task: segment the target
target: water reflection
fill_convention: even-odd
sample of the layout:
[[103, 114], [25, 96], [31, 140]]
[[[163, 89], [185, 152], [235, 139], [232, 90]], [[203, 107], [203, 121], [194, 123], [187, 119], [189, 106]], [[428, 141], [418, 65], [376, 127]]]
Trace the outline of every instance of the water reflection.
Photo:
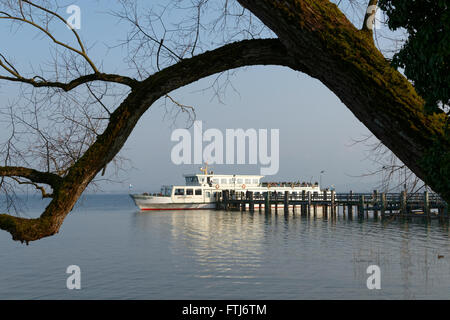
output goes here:
[[[205, 211], [157, 212], [146, 213], [134, 211], [134, 205], [127, 195], [89, 196], [67, 217], [59, 234], [25, 246], [12, 241], [8, 232], [0, 233], [0, 299], [62, 298], [73, 299], [337, 299], [432, 299], [449, 299], [450, 271], [449, 226], [435, 221], [429, 223], [415, 219], [396, 220], [367, 218], [361, 219], [355, 216], [350, 220], [340, 212], [336, 217], [330, 216], [325, 219], [321, 210], [302, 217], [299, 210], [286, 216], [281, 209], [277, 214]], [[66, 289], [66, 267], [71, 264], [79, 264], [83, 271], [83, 290], [75, 293]], [[367, 290], [367, 267], [373, 264], [379, 265], [382, 273], [381, 290]], [[40, 198], [28, 206], [40, 213]]]
[[[302, 216], [298, 213], [285, 215], [282, 211], [277, 214], [213, 211], [189, 211], [154, 213], [136, 213], [133, 217], [135, 231], [144, 234], [151, 232], [168, 233], [168, 248], [173, 257], [184, 257], [180, 260], [175, 259], [183, 270], [185, 279], [207, 279], [206, 285], [223, 292], [226, 288], [239, 295], [242, 288], [253, 295], [241, 297], [270, 297], [270, 291], [278, 298], [292, 299], [303, 298], [359, 299], [372, 298], [395, 298], [408, 299], [436, 297], [447, 299], [450, 282], [450, 270], [449, 231], [448, 224], [442, 224], [437, 221], [426, 223], [419, 221], [395, 220], [387, 222], [380, 218], [348, 219], [341, 214], [324, 218], [319, 209], [316, 215]], [[367, 267], [373, 264], [379, 265], [382, 272], [382, 289], [377, 292], [366, 289]], [[188, 263], [192, 268], [185, 268]]]

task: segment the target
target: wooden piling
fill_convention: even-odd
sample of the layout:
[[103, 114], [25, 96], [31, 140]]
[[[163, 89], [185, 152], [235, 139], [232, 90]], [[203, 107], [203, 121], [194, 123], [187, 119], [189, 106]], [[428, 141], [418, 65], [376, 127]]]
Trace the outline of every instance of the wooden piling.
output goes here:
[[429, 195], [428, 191], [425, 191], [424, 194], [424, 200], [423, 198], [424, 204], [424, 212], [429, 220], [431, 218], [431, 214], [429, 202]]
[[308, 191], [307, 196], [308, 201], [307, 210], [307, 215], [310, 216], [311, 204], [312, 200], [311, 199], [311, 193], [312, 192]]
[[406, 191], [402, 191], [400, 195], [400, 211], [402, 215], [407, 215], [407, 196]]
[[354, 191], [350, 190], [347, 200], [348, 210], [348, 215], [349, 219], [352, 219], [353, 217], [353, 192]]
[[386, 212], [386, 204], [387, 206], [386, 199], [386, 195], [385, 193], [381, 193], [380, 205], [381, 209], [381, 216], [384, 217]]
[[224, 210], [227, 211], [229, 210], [229, 190], [225, 190], [222, 194], [223, 194], [223, 202]]
[[248, 192], [249, 206], [249, 210], [252, 214], [254, 211], [254, 197], [253, 192]]
[[289, 213], [289, 191], [285, 191], [284, 196], [284, 213], [287, 214]]
[[264, 201], [265, 213], [271, 213], [271, 209], [270, 196], [270, 191], [269, 191], [265, 193], [264, 194]]
[[275, 208], [275, 212], [277, 215], [278, 211], [278, 192], [274, 192]]
[[364, 195], [360, 195], [359, 197], [358, 212], [358, 216], [359, 218], [363, 218], [364, 216], [364, 209], [365, 199]]

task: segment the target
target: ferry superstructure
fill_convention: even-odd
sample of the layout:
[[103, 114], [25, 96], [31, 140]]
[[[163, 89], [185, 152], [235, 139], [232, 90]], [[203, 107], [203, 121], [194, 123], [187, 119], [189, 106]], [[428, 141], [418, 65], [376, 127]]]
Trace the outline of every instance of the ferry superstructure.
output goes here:
[[257, 195], [267, 192], [275, 192], [284, 194], [287, 191], [294, 194], [302, 193], [303, 191], [318, 195], [323, 194], [318, 183], [281, 182], [273, 183], [260, 181], [265, 176], [257, 175], [236, 175], [216, 174], [206, 168], [202, 169], [202, 174], [196, 174], [184, 175], [186, 183], [182, 185], [163, 186], [160, 193], [154, 194], [132, 194], [130, 195], [138, 207], [142, 210], [178, 210], [201, 209], [212, 209], [216, 207], [217, 194], [221, 194], [223, 190], [228, 190], [236, 192], [245, 192], [250, 191]]

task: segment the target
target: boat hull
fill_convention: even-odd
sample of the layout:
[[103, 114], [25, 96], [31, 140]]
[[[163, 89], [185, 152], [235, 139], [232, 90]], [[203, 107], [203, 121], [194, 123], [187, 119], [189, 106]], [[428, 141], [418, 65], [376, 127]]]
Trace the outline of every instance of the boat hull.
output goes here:
[[216, 203], [212, 202], [207, 203], [203, 202], [193, 203], [176, 203], [172, 202], [171, 198], [167, 197], [141, 196], [143, 195], [130, 195], [140, 210], [147, 211], [156, 211], [163, 210], [167, 211], [174, 210], [191, 210], [208, 209], [212, 209], [216, 208]]
[[190, 204], [180, 204], [162, 205], [146, 204], [142, 205], [138, 205], [139, 209], [145, 211], [159, 211], [184, 210], [193, 210], [208, 209], [212, 209], [216, 208], [216, 205], [212, 203], [205, 204], [201, 204], [194, 203]]

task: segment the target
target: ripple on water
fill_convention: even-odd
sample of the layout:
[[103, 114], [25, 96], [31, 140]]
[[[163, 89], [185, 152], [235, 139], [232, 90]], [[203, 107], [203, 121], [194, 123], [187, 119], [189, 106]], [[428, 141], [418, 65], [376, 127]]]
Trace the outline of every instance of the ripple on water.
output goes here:
[[[83, 206], [75, 210], [64, 223], [61, 233], [56, 236], [33, 243], [28, 247], [12, 242], [7, 232], [0, 233], [0, 299], [11, 299], [243, 299], [443, 299], [449, 299], [450, 272], [449, 227], [436, 221], [425, 223], [421, 221], [393, 221], [345, 219], [340, 214], [337, 219], [310, 218], [294, 215], [249, 213], [213, 211], [194, 211], [142, 213], [136, 211], [126, 196], [87, 196]], [[66, 269], [69, 264], [78, 264], [82, 271], [82, 290], [78, 292], [65, 289]], [[373, 264], [379, 265], [382, 273], [382, 290], [367, 290], [367, 267]]]

